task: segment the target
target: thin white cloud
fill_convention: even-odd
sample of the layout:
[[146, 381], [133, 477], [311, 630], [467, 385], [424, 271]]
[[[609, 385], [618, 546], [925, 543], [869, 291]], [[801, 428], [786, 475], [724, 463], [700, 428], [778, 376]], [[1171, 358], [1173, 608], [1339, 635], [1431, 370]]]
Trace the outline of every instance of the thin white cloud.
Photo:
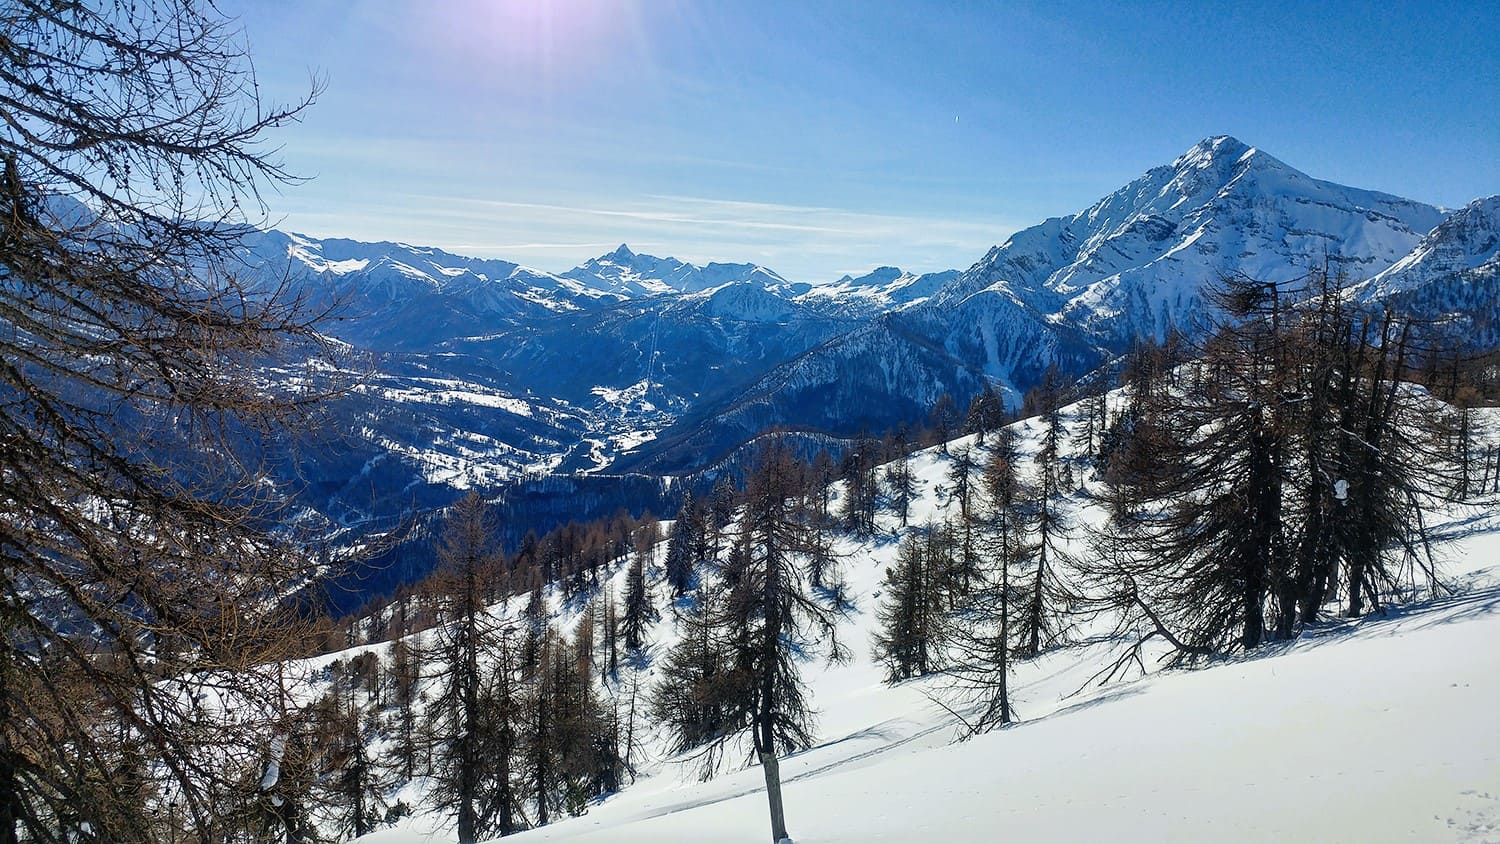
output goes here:
[[573, 250], [577, 249], [592, 250], [609, 250], [619, 246], [617, 242], [601, 242], [586, 243], [513, 243], [495, 244], [491, 243], [453, 244], [443, 248], [462, 254], [482, 250], [502, 252], [510, 250], [520, 251], [529, 250]]
[[506, 257], [508, 253], [524, 252], [528, 263], [560, 272], [623, 242], [635, 249], [701, 263], [712, 261], [750, 261], [768, 266], [795, 280], [826, 281], [844, 274], [848, 268], [891, 264], [919, 272], [968, 267], [991, 246], [1002, 241], [1018, 227], [1008, 221], [949, 218], [930, 215], [859, 212], [829, 207], [665, 194], [559, 202], [388, 193], [378, 202], [359, 203], [348, 213], [288, 213], [288, 223], [318, 235], [402, 240], [485, 257]]

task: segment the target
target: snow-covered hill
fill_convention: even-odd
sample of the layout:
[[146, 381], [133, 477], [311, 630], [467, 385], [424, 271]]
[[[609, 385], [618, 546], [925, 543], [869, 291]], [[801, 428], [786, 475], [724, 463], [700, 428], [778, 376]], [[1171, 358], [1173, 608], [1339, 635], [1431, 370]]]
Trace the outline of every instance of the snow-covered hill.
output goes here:
[[[782, 761], [789, 827], [799, 842], [942, 841], [987, 842], [1012, 835], [1047, 841], [1280, 841], [1295, 837], [1334, 841], [1494, 841], [1500, 833], [1500, 737], [1492, 712], [1500, 686], [1500, 500], [1490, 498], [1439, 510], [1433, 531], [1447, 589], [1407, 594], [1405, 603], [1362, 620], [1333, 620], [1314, 626], [1293, 642], [1264, 647], [1253, 656], [1219, 660], [1201, 669], [1162, 671], [1149, 649], [1139, 672], [1102, 685], [1097, 678], [1124, 644], [1100, 635], [1107, 627], [1084, 626], [1069, 644], [1017, 665], [1012, 686], [1017, 725], [960, 743], [968, 703], [944, 675], [888, 686], [869, 649], [885, 570], [895, 561], [899, 536], [958, 514], [947, 488], [952, 457], [934, 447], [911, 458], [918, 489], [908, 529], [886, 512], [872, 541], [841, 540], [846, 594], [853, 607], [838, 627], [854, 658], [848, 664], [803, 663], [819, 716], [815, 746]], [[647, 741], [641, 780], [595, 804], [583, 815], [522, 834], [513, 840], [756, 842], [766, 837], [765, 798], [760, 771], [752, 767], [698, 782], [695, 760], [668, 756], [658, 736]], [[413, 844], [453, 840], [442, 816], [420, 812], [424, 792], [418, 782], [402, 792], [420, 811], [397, 828], [361, 839], [369, 844]], [[1086, 554], [1083, 528], [1103, 517], [1083, 490], [1089, 485], [1086, 459], [1071, 452], [1080, 488], [1064, 501], [1074, 556]], [[648, 655], [657, 660], [679, 636], [671, 611], [652, 630]], [[1040, 448], [1042, 425], [1036, 420], [1018, 423], [1023, 464]], [[552, 600], [552, 612], [562, 630], [573, 626], [578, 608]], [[668, 594], [655, 571], [655, 606], [667, 607]], [[977, 446], [971, 436], [947, 445], [947, 454]], [[638, 678], [648, 685], [658, 674], [649, 664]], [[524, 597], [497, 611], [517, 615]], [[624, 587], [622, 567], [611, 585], [618, 596]], [[1077, 408], [1065, 412], [1077, 432]]]

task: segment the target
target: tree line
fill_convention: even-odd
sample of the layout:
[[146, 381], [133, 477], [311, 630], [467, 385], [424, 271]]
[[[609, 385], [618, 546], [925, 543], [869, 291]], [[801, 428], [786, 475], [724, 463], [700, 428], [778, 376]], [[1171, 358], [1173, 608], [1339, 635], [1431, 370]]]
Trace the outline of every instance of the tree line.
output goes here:
[[[1318, 269], [1297, 283], [1281, 285], [1227, 278], [1215, 293], [1226, 319], [1196, 345], [1179, 335], [1139, 347], [1124, 360], [1115, 397], [1069, 395], [1051, 375], [1027, 397], [1032, 455], [1018, 456], [1016, 426], [993, 433], [984, 459], [950, 448], [948, 467], [951, 518], [908, 533], [886, 575], [874, 648], [893, 682], [942, 670], [969, 692], [964, 716], [974, 732], [1011, 722], [1008, 678], [1014, 663], [1065, 641], [1078, 621], [1107, 617], [1127, 647], [1099, 676], [1106, 679], [1140, 660], [1146, 641], [1165, 641], [1169, 661], [1190, 662], [1260, 648], [1334, 617], [1357, 617], [1418, 594], [1441, 595], [1445, 589], [1429, 545], [1427, 513], [1434, 504], [1492, 493], [1496, 472], [1473, 415], [1489, 366], [1459, 356], [1438, 330], [1385, 309], [1352, 307], [1337, 274]], [[1087, 503], [1100, 507], [1107, 517], [1098, 526], [1074, 527], [1069, 514]], [[1067, 425], [1059, 407], [1075, 400]]]

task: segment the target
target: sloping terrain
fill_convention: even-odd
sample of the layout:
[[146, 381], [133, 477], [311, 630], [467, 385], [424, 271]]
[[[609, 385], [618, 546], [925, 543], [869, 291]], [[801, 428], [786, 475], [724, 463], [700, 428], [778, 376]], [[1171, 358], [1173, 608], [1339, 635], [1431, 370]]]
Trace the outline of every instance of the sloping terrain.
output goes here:
[[1429, 233], [1408, 255], [1351, 292], [1362, 301], [1388, 303], [1401, 311], [1435, 323], [1448, 323], [1458, 344], [1471, 351], [1484, 352], [1500, 346], [1500, 195], [1476, 200], [1455, 212]]
[[[1500, 683], [1500, 512], [1493, 497], [1438, 509], [1433, 530], [1445, 584], [1435, 592], [1419, 588], [1386, 612], [1357, 620], [1328, 619], [1289, 643], [1266, 646], [1251, 656], [1218, 660], [1201, 669], [1163, 671], [1150, 649], [1134, 674], [1107, 684], [1098, 681], [1125, 643], [1101, 635], [1109, 626], [1094, 621], [1075, 631], [1073, 642], [1016, 665], [1012, 688], [1018, 724], [959, 743], [971, 704], [945, 675], [889, 686], [869, 650], [884, 570], [895, 560], [898, 535], [957, 513], [945, 490], [951, 458], [932, 448], [912, 458], [919, 491], [908, 529], [884, 513], [873, 541], [840, 543], [851, 609], [838, 629], [853, 658], [848, 664], [803, 663], [820, 719], [815, 746], [782, 761], [789, 826], [797, 842], [941, 841], [986, 842], [1013, 835], [1043, 841], [1279, 841], [1283, 840], [1473, 842], [1500, 840], [1500, 734], [1492, 714]], [[646, 742], [640, 780], [589, 808], [585, 815], [520, 834], [513, 841], [764, 841], [768, 827], [761, 771], [753, 766], [698, 782], [696, 759], [668, 758], [657, 735]], [[442, 816], [420, 813], [403, 826], [361, 839], [375, 844], [452, 841]], [[1083, 527], [1103, 517], [1086, 496], [1068, 498], [1073, 553], [1086, 554]], [[678, 636], [671, 612], [653, 630], [649, 656], [658, 659]], [[1041, 426], [1020, 422], [1023, 456], [1036, 453]], [[567, 630], [572, 611], [554, 603], [555, 618]], [[421, 807], [422, 788], [414, 785], [402, 794]], [[664, 584], [656, 582], [656, 606], [667, 606]], [[656, 671], [648, 664], [637, 679], [649, 685]], [[949, 446], [950, 451], [973, 444], [968, 437]], [[498, 612], [519, 613], [520, 599]]]

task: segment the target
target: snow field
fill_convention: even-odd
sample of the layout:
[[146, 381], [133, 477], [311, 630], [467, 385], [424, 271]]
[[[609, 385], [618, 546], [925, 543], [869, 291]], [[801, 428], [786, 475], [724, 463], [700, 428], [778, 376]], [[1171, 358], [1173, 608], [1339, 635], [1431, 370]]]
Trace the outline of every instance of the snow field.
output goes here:
[[[1157, 671], [1148, 648], [1145, 676], [1100, 686], [1090, 680], [1118, 654], [1119, 642], [1086, 639], [1016, 666], [1011, 683], [1019, 724], [960, 743], [963, 702], [941, 674], [891, 687], [869, 652], [882, 574], [897, 552], [895, 516], [880, 515], [883, 536], [868, 545], [841, 540], [848, 594], [856, 607], [842, 622], [839, 635], [853, 657], [847, 665], [803, 664], [819, 714], [817, 746], [782, 760], [789, 828], [797, 842], [947, 841], [1239, 841], [1500, 842], [1500, 583], [1500, 513], [1492, 504], [1445, 510], [1436, 531], [1447, 578], [1458, 590], [1377, 616], [1325, 623], [1296, 640], [1195, 671]], [[662, 758], [660, 737], [651, 737], [639, 780], [584, 814], [506, 840], [610, 842], [763, 842], [768, 834], [762, 773], [754, 766], [699, 783], [693, 761]], [[912, 528], [949, 514], [944, 488], [949, 460], [931, 448], [911, 458], [919, 489], [909, 521]], [[360, 839], [368, 844], [411, 844], [453, 841], [440, 816], [428, 815], [419, 814], [401, 827]], [[659, 569], [665, 547], [658, 551], [656, 606], [662, 614], [649, 654], [660, 657], [676, 638]], [[1020, 422], [1022, 454], [1035, 452], [1040, 425]], [[1081, 505], [1073, 514], [1076, 526], [1097, 516]], [[623, 592], [623, 566], [613, 579], [616, 597]], [[576, 620], [557, 606], [564, 631]], [[421, 786], [412, 786], [405, 799], [421, 801]], [[519, 612], [523, 597], [497, 613]], [[1075, 551], [1082, 552], [1082, 530], [1075, 528]], [[654, 681], [650, 667], [642, 672], [643, 687]]]

